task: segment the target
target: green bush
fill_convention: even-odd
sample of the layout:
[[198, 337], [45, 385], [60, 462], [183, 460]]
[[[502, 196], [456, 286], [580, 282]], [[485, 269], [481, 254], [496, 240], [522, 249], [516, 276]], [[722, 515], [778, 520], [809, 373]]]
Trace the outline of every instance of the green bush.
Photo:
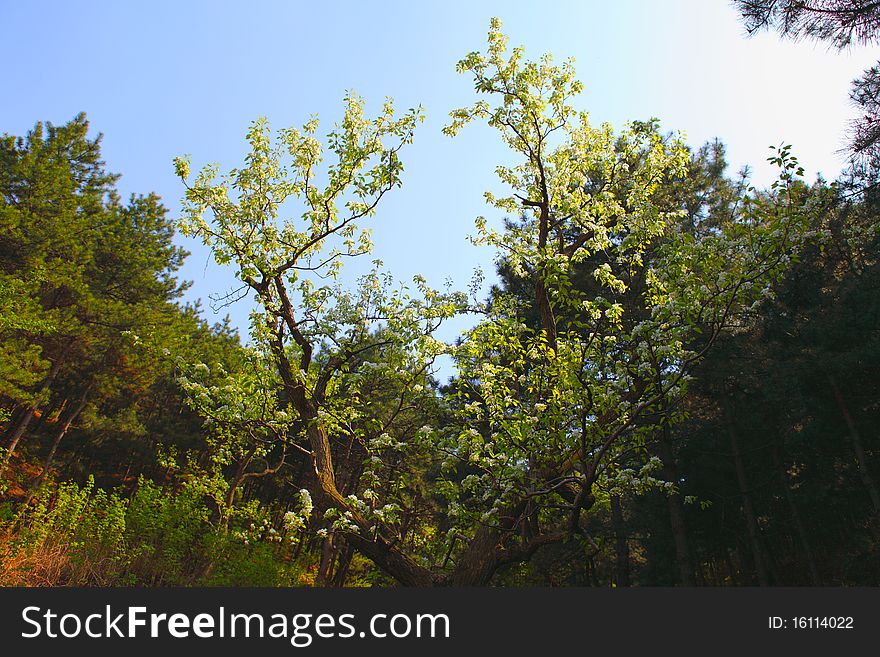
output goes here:
[[282, 547], [273, 543], [260, 543], [245, 545], [229, 536], [218, 532], [212, 538], [211, 553], [215, 555], [213, 567], [200, 584], [208, 586], [258, 586], [267, 587], [295, 585], [298, 581], [303, 569], [296, 564], [286, 561]]
[[299, 582], [304, 569], [290, 560], [290, 547], [271, 526], [268, 510], [254, 502], [231, 516], [231, 527], [213, 523], [206, 498], [196, 487], [186, 484], [177, 489], [161, 486], [141, 477], [130, 499], [98, 489], [91, 478], [82, 486], [69, 482], [44, 487], [28, 506], [13, 514], [9, 505], [3, 508], [8, 521], [0, 520], [0, 585], [149, 586], [288, 586]]
[[209, 522], [210, 514], [201, 496], [191, 488], [185, 486], [175, 491], [160, 487], [148, 480], [141, 478], [129, 503], [125, 516], [125, 543], [130, 564], [126, 583], [137, 585], [184, 585], [197, 583], [202, 571], [207, 568], [206, 540], [212, 529]]
[[2, 570], [5, 583], [28, 583], [32, 574], [38, 583], [77, 585], [108, 585], [114, 583], [126, 562], [123, 538], [125, 527], [125, 501], [115, 494], [95, 488], [91, 476], [83, 487], [71, 482], [62, 483], [53, 489], [44, 489], [34, 499], [32, 504], [21, 509], [11, 523], [12, 535], [3, 552]]

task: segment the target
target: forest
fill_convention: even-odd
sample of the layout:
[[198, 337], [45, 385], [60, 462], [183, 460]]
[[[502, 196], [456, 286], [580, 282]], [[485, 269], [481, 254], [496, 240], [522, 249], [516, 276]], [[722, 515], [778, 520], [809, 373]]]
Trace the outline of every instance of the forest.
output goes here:
[[[188, 155], [174, 159], [183, 211], [174, 217], [153, 192], [122, 197], [85, 112], [60, 125], [39, 120], [27, 134], [0, 137], [0, 586], [420, 586], [877, 586], [880, 574], [880, 68], [868, 69], [851, 90], [861, 117], [850, 127], [849, 164], [836, 180], [806, 180], [795, 145], [780, 144], [769, 157], [778, 179], [763, 189], [728, 168], [723, 142], [691, 146], [653, 120], [594, 125], [581, 105], [575, 66], [510, 46], [499, 19], [492, 20], [484, 49], [466, 54], [455, 66], [474, 86], [473, 103], [450, 112], [444, 132], [452, 139], [474, 122], [491, 128], [511, 155], [495, 172], [507, 194], [485, 193], [491, 217], [477, 219], [473, 243], [496, 253], [497, 281], [488, 292], [432, 287], [424, 277], [399, 281], [376, 260], [355, 278], [345, 267], [372, 259], [371, 227], [406, 178], [403, 165], [422, 118], [420, 108], [401, 112], [389, 100], [372, 116], [359, 95], [345, 95], [342, 121], [328, 128], [313, 117], [301, 126], [273, 130], [265, 118], [250, 124], [244, 161], [194, 168]], [[776, 31], [782, 39], [810, 39], [837, 49], [878, 42], [880, 10], [868, 2], [741, 0], [735, 3], [748, 32]], [[185, 303], [178, 234], [202, 241], [240, 283], [223, 302], [254, 301], [248, 328], [208, 321], [199, 304]], [[438, 339], [437, 330], [462, 315], [473, 321], [453, 342]], [[436, 374], [443, 358], [455, 372], [445, 383]]]

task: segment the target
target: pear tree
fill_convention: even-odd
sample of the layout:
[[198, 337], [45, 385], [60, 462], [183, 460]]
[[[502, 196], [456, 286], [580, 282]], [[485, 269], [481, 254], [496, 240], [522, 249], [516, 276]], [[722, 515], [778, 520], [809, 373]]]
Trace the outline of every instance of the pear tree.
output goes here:
[[523, 47], [509, 49], [497, 18], [491, 24], [486, 53], [471, 53], [458, 63], [459, 72], [471, 74], [479, 101], [453, 112], [446, 133], [456, 135], [468, 122], [486, 121], [514, 154], [516, 164], [495, 169], [505, 191], [485, 193], [488, 204], [508, 220], [501, 227], [484, 217], [477, 218], [475, 242], [494, 248], [500, 265], [531, 288], [539, 322], [530, 324], [521, 298], [499, 291], [485, 309], [485, 319], [467, 332], [458, 348], [457, 430], [445, 433], [446, 494], [452, 523], [448, 538], [457, 568], [451, 579], [459, 584], [486, 584], [500, 566], [526, 561], [542, 546], [573, 540], [588, 542], [583, 519], [594, 505], [615, 493], [676, 485], [657, 478], [661, 463], [644, 449], [662, 422], [674, 421], [676, 402], [684, 393], [692, 369], [724, 331], [733, 329], [748, 308], [769, 294], [805, 235], [805, 219], [788, 200], [801, 168], [786, 146], [772, 157], [782, 172], [769, 199], [742, 198], [733, 213], [687, 226], [682, 208], [669, 207], [660, 191], [682, 180], [690, 155], [679, 138], [661, 134], [656, 121], [632, 122], [616, 134], [609, 124], [597, 126], [571, 102], [582, 90], [571, 61], [556, 65], [548, 54], [536, 62], [526, 60]]
[[[188, 158], [177, 158], [176, 171], [186, 185], [181, 232], [203, 239], [220, 265], [232, 265], [242, 283], [241, 293], [253, 293], [257, 306], [251, 321], [250, 347], [260, 353], [253, 377], [228, 376], [223, 386], [209, 385], [196, 377], [186, 379], [187, 390], [201, 412], [222, 428], [229, 454], [239, 463], [242, 454], [266, 454], [266, 440], [284, 443], [284, 450], [305, 452], [312, 466], [303, 494], [350, 544], [405, 584], [427, 584], [426, 571], [401, 550], [394, 502], [376, 499], [375, 489], [362, 498], [363, 486], [346, 496], [339, 489], [332, 442], [355, 441], [380, 463], [389, 446], [385, 437], [403, 410], [424, 395], [432, 361], [449, 348], [432, 336], [435, 329], [461, 306], [460, 295], [437, 292], [416, 276], [416, 295], [381, 271], [378, 260], [352, 291], [342, 284], [343, 261], [371, 253], [370, 230], [362, 223], [373, 215], [382, 198], [401, 183], [400, 150], [410, 142], [421, 115], [417, 109], [398, 116], [389, 99], [375, 118], [366, 117], [363, 99], [349, 93], [342, 121], [327, 135], [326, 146], [317, 138], [318, 120], [312, 117], [301, 129], [283, 129], [274, 140], [266, 120], [255, 121], [246, 137], [251, 148], [244, 166], [221, 176], [217, 166], [208, 165], [192, 177]], [[383, 421], [369, 416], [370, 401], [352, 393], [352, 383], [378, 367], [385, 378], [397, 380], [398, 405]], [[256, 376], [272, 391], [268, 394], [253, 382]], [[395, 448], [405, 452], [409, 446], [393, 440]]]
[[[583, 519], [612, 493], [675, 485], [658, 477], [660, 463], [645, 450], [660, 423], [674, 421], [692, 369], [725, 331], [734, 330], [772, 289], [806, 237], [806, 219], [791, 195], [801, 171], [787, 147], [775, 154], [781, 177], [768, 195], [746, 189], [731, 213], [688, 222], [662, 191], [681, 182], [690, 157], [679, 137], [661, 134], [657, 121], [632, 122], [616, 133], [609, 124], [595, 126], [573, 103], [582, 90], [571, 61], [556, 65], [550, 56], [528, 62], [523, 48], [509, 49], [497, 18], [491, 22], [487, 52], [472, 52], [458, 63], [459, 72], [471, 74], [479, 100], [453, 112], [446, 133], [456, 135], [471, 121], [486, 121], [509, 147], [515, 163], [496, 168], [503, 190], [485, 194], [494, 216], [478, 218], [475, 242], [495, 249], [498, 261], [532, 293], [530, 302], [499, 289], [479, 310], [482, 318], [451, 347], [432, 336], [440, 323], [465, 308], [465, 295], [434, 291], [418, 276], [412, 292], [375, 267], [351, 289], [343, 285], [342, 262], [371, 253], [368, 221], [388, 192], [401, 184], [400, 150], [411, 141], [420, 112], [396, 115], [389, 100], [375, 119], [366, 118], [363, 100], [348, 94], [343, 119], [320, 144], [317, 119], [272, 137], [266, 120], [256, 121], [248, 134], [250, 152], [243, 167], [223, 175], [212, 165], [192, 177], [188, 158], [176, 160], [177, 172], [187, 185], [181, 229], [209, 244], [218, 263], [231, 265], [255, 302], [250, 339], [256, 374], [213, 383], [193, 371], [186, 388], [200, 412], [214, 422], [233, 462], [253, 454], [269, 455], [273, 444], [306, 455], [311, 466], [296, 508], [284, 522], [299, 531], [315, 518], [402, 585], [486, 585], [502, 567], [527, 561], [543, 546], [572, 541], [589, 542]], [[429, 373], [435, 357], [452, 353], [459, 373], [445, 401], [432, 392]], [[417, 426], [414, 409], [442, 406], [435, 422]], [[343, 451], [362, 466], [341, 468], [334, 455]]]

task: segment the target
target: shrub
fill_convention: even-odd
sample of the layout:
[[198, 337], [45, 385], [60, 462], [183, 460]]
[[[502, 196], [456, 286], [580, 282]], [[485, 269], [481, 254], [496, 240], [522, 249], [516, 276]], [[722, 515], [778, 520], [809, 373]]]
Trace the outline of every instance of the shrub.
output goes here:
[[83, 487], [71, 482], [62, 483], [53, 489], [44, 489], [34, 498], [33, 503], [21, 509], [6, 527], [0, 554], [0, 580], [6, 585], [71, 585], [75, 586], [110, 585], [115, 582], [126, 561], [123, 539], [125, 527], [125, 501], [115, 494], [95, 488], [91, 476]]

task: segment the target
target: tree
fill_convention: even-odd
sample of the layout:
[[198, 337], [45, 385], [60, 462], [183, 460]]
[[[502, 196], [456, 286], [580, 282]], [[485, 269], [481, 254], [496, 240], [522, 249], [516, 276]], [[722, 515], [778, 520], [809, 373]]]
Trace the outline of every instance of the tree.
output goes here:
[[[736, 211], [736, 205], [746, 187], [745, 176], [741, 173], [738, 181], [725, 176], [726, 165], [723, 145], [716, 140], [689, 154], [686, 170], [682, 176], [665, 182], [656, 192], [654, 202], [658, 209], [677, 216], [679, 229], [693, 233], [699, 228], [717, 225]], [[694, 585], [694, 570], [688, 536], [683, 497], [677, 487], [658, 494], [665, 499], [675, 554], [667, 559], [676, 562], [678, 573], [666, 581], [677, 581], [683, 585]], [[589, 522], [591, 538], [599, 545], [608, 529], [602, 526], [603, 518], [610, 518], [615, 539], [618, 563], [615, 569], [618, 574], [626, 572], [623, 556], [628, 550], [627, 542], [621, 539], [624, 528], [622, 507], [629, 506], [631, 512], [644, 505], [643, 498], [619, 490], [608, 498], [610, 507], [599, 511]], [[659, 458], [662, 463], [658, 477], [666, 482], [680, 482], [676, 467], [676, 446], [673, 436], [671, 419], [676, 408], [668, 406], [662, 410], [659, 426], [646, 442], [646, 450]], [[497, 293], [513, 295], [522, 310], [523, 322], [535, 329], [540, 328], [539, 316], [534, 309], [534, 287], [529, 278], [517, 278], [503, 260], [499, 267], [501, 286]], [[572, 285], [581, 292], [594, 295], [602, 293], [591, 271], [602, 262], [594, 255], [573, 268]], [[629, 294], [630, 301], [625, 304], [626, 313], [639, 314], [638, 299]], [[638, 459], [626, 457], [625, 462], [616, 464], [620, 468], [638, 465]], [[574, 573], [584, 567], [572, 559], [569, 567]], [[640, 513], [638, 528], [644, 529], [646, 522]], [[627, 581], [627, 577], [617, 577], [618, 584]], [[665, 513], [652, 508], [654, 516]], [[589, 550], [596, 552], [597, 548], [591, 545]]]
[[[750, 36], [766, 29], [776, 30], [781, 36], [796, 39], [806, 38], [830, 43], [831, 47], [842, 50], [854, 44], [871, 45], [880, 41], [880, 3], [869, 0], [733, 0], [735, 5]], [[866, 70], [864, 74], [853, 82], [850, 98], [863, 115], [851, 124], [850, 149], [855, 173], [860, 177], [873, 178], [880, 161], [880, 63]]]
[[61, 440], [74, 423], [81, 420], [96, 429], [114, 422], [119, 426], [138, 431], [137, 404], [162, 367], [153, 359], [144, 359], [134, 345], [151, 335], [169, 339], [168, 327], [176, 323], [180, 311], [174, 302], [184, 288], [173, 277], [186, 253], [173, 243], [173, 227], [156, 195], [133, 196], [123, 204], [115, 190], [116, 175], [107, 172], [100, 158], [100, 136], [90, 140], [84, 113], [62, 126], [38, 123], [25, 138], [4, 137], [0, 151], [3, 231], [0, 235], [0, 284], [13, 295], [2, 301], [11, 312], [0, 328], [4, 350], [18, 355], [3, 372], [2, 403], [13, 408], [7, 430], [8, 457], [33, 428], [32, 420], [39, 415], [39, 425], [54, 424], [52, 446], [36, 485], [44, 480]]
[[[84, 288], [83, 267], [89, 256], [88, 225], [101, 223], [103, 195], [110, 191], [115, 177], [104, 173], [100, 159], [99, 140], [88, 140], [88, 125], [83, 114], [67, 124], [59, 127], [38, 123], [25, 139], [4, 136], [0, 150], [3, 230], [0, 245], [0, 267], [10, 295], [8, 304], [23, 304], [26, 322], [11, 320], [3, 333], [18, 344], [8, 351], [24, 355], [32, 367], [11, 370], [5, 384], [14, 407], [13, 425], [8, 428], [9, 451], [14, 450], [68, 358], [73, 338], [80, 324], [67, 313], [78, 292]], [[15, 380], [23, 375], [28, 385], [17, 384]], [[28, 349], [19, 348], [23, 342]]]
[[[328, 149], [335, 159], [321, 174], [322, 146], [315, 136], [319, 122], [314, 118], [300, 130], [284, 129], [273, 146], [266, 120], [256, 121], [247, 135], [251, 148], [246, 165], [218, 181], [216, 167], [206, 167], [187, 187], [183, 231], [204, 238], [220, 264], [233, 263], [246, 288], [254, 292], [260, 309], [252, 318], [251, 340], [271, 366], [263, 368], [261, 385], [276, 392], [267, 397], [258, 385], [250, 389], [271, 404], [260, 406], [273, 415], [272, 430], [310, 456], [312, 468], [306, 489], [348, 542], [403, 584], [426, 585], [434, 581], [430, 572], [404, 553], [393, 519], [395, 508], [355, 494], [345, 498], [339, 490], [331, 440], [355, 439], [380, 463], [386, 440], [372, 440], [358, 420], [371, 400], [349, 397], [346, 388], [383, 354], [398, 354], [383, 364], [388, 375], [402, 380], [397, 406], [409, 405], [425, 391], [420, 381], [433, 359], [446, 349], [430, 335], [440, 322], [454, 313], [460, 299], [430, 290], [418, 276], [415, 282], [423, 298], [415, 299], [376, 269], [361, 278], [356, 292], [348, 292], [337, 282], [343, 259], [370, 253], [369, 233], [358, 224], [371, 215], [386, 193], [400, 184], [402, 166], [397, 152], [411, 140], [419, 114], [415, 109], [398, 118], [389, 99], [376, 119], [365, 118], [363, 101], [351, 93], [346, 98], [344, 119], [328, 136]], [[305, 208], [299, 220], [278, 220], [285, 204], [297, 200]], [[189, 177], [188, 161], [177, 159], [177, 172], [186, 182]], [[203, 218], [207, 210], [214, 216], [210, 223]]]
[[[544, 545], [582, 540], [582, 514], [621, 493], [660, 484], [653, 475], [661, 464], [645, 455], [645, 442], [664, 412], [682, 394], [690, 371], [744, 307], [766, 295], [801, 240], [801, 216], [783, 204], [800, 169], [786, 148], [775, 156], [783, 175], [769, 196], [743, 199], [734, 215], [682, 229], [680, 211], [667, 211], [659, 201], [663, 184], [683, 175], [689, 157], [681, 143], [661, 136], [655, 121], [635, 122], [616, 137], [609, 125], [595, 128], [569, 102], [581, 89], [570, 63], [557, 68], [547, 55], [538, 63], [524, 61], [521, 47], [508, 56], [498, 20], [491, 25], [487, 54], [471, 53], [457, 67], [474, 74], [476, 90], [490, 99], [453, 112], [448, 134], [455, 134], [470, 120], [483, 119], [498, 130], [521, 163], [497, 171], [512, 194], [486, 197], [500, 211], [521, 215], [500, 232], [478, 219], [479, 241], [494, 246], [515, 276], [530, 281], [540, 322], [536, 328], [522, 322], [522, 308], [512, 296], [498, 294], [481, 310], [486, 316], [453, 349], [460, 374], [450, 422], [393, 433], [401, 414], [388, 414], [378, 435], [363, 391], [368, 370], [382, 366], [399, 409], [419, 402], [428, 365], [446, 349], [430, 336], [437, 324], [463, 306], [462, 295], [442, 295], [416, 280], [422, 299], [413, 299], [376, 270], [362, 278], [355, 293], [337, 283], [342, 258], [368, 253], [370, 245], [358, 222], [373, 213], [385, 192], [400, 184], [399, 148], [410, 141], [417, 113], [395, 119], [390, 101], [375, 120], [364, 118], [362, 101], [349, 94], [344, 119], [327, 138], [334, 160], [325, 171], [326, 185], [318, 186], [321, 151], [314, 118], [301, 130], [282, 130], [273, 145], [265, 120], [256, 121], [247, 136], [252, 149], [245, 166], [219, 179], [217, 167], [207, 167], [190, 182], [188, 159], [177, 159], [177, 170], [187, 185], [183, 230], [209, 243], [219, 264], [231, 263], [260, 306], [252, 321], [252, 343], [265, 363], [261, 384], [246, 387], [266, 403], [244, 403], [269, 413], [260, 420], [284, 443], [306, 453], [313, 467], [305, 491], [345, 541], [403, 585], [484, 585], [504, 566], [527, 561]], [[341, 495], [333, 446], [352, 440], [362, 446], [366, 464], [352, 495]], [[445, 514], [415, 513], [416, 497], [394, 491], [413, 490], [418, 472], [442, 500]], [[192, 383], [190, 393], [218, 410], [224, 406], [224, 391]], [[428, 542], [408, 539], [412, 525], [399, 519], [418, 515]], [[305, 209], [298, 220], [278, 219], [293, 199]], [[593, 284], [581, 290], [571, 282], [585, 272]], [[245, 386], [231, 386], [228, 396], [243, 394]]]
[[[747, 329], [724, 338], [695, 372], [696, 379], [682, 405], [688, 418], [673, 428], [683, 495], [708, 507], [685, 506], [691, 542], [700, 559], [699, 580], [712, 585], [768, 583], [772, 585], [847, 584], [873, 581], [876, 559], [876, 433], [869, 428], [876, 422], [877, 374], [877, 216], [872, 191], [855, 200], [838, 187], [820, 180], [797, 191], [798, 205], [814, 207], [810, 220], [817, 238], [802, 249], [800, 258], [775, 287], [774, 297], [758, 309]], [[643, 543], [653, 563], [661, 565], [669, 534], [653, 531]], [[655, 508], [639, 508], [636, 523], [643, 525], [658, 512]], [[654, 565], [650, 577], [663, 576]]]
[[842, 49], [854, 43], [872, 43], [877, 41], [880, 27], [880, 13], [878, 3], [868, 0], [735, 0], [735, 4], [750, 35], [765, 29], [775, 29], [781, 36], [793, 38], [809, 38], [824, 41], [830, 41], [835, 48]]

